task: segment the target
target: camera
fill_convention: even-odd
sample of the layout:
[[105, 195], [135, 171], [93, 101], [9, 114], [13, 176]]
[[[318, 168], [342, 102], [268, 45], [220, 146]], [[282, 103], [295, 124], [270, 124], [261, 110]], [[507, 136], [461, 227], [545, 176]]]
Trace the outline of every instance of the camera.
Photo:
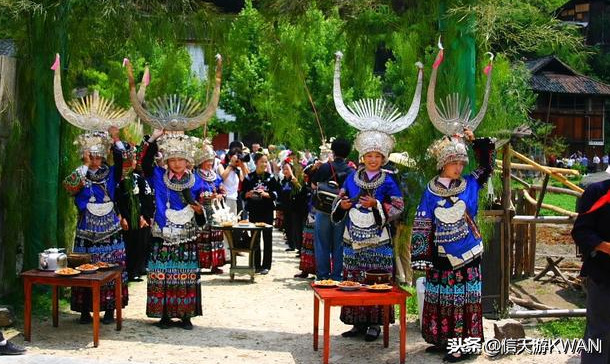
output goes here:
[[241, 147], [236, 146], [230, 149], [228, 155], [227, 153], [227, 158], [229, 162], [234, 155], [236, 156], [238, 160], [242, 161], [244, 163], [248, 163], [250, 160], [250, 154], [246, 153], [243, 152]]

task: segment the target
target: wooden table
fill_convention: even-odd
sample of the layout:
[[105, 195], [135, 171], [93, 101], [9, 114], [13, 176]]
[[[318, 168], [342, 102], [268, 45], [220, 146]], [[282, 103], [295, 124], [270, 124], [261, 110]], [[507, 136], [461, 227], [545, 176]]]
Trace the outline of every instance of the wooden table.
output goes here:
[[372, 292], [363, 288], [357, 291], [343, 291], [336, 288], [320, 288], [312, 284], [314, 295], [314, 318], [313, 347], [316, 352], [318, 350], [319, 322], [319, 305], [322, 300], [324, 304], [324, 319], [323, 336], [324, 340], [323, 363], [328, 364], [330, 349], [330, 337], [329, 333], [330, 323], [330, 308], [333, 306], [370, 306], [377, 305], [384, 306], [383, 317], [384, 317], [383, 334], [383, 339], [384, 347], [388, 347], [389, 343], [389, 313], [395, 304], [399, 305], [400, 309], [400, 316], [399, 320], [400, 328], [400, 363], [405, 364], [406, 348], [406, 299], [412, 295], [398, 287], [394, 286], [391, 291], [385, 292]]
[[[270, 225], [266, 225], [265, 227], [258, 227], [253, 224], [247, 225], [239, 225], [225, 227], [217, 225], [212, 225], [212, 229], [222, 230], [230, 248], [231, 253], [230, 266], [230, 278], [233, 282], [236, 273], [241, 274], [249, 274], [251, 282], [254, 282], [255, 270], [254, 253], [256, 249], [259, 249], [258, 243], [261, 231], [274, 228]], [[244, 233], [245, 232], [250, 233], [249, 240], [249, 244], [240, 247], [236, 242], [236, 235]], [[248, 254], [248, 265], [237, 265], [237, 256], [241, 253]]]
[[58, 286], [71, 287], [75, 286], [82, 287], [87, 287], [92, 289], [93, 327], [93, 339], [94, 347], [98, 347], [99, 341], [100, 290], [102, 285], [106, 284], [113, 280], [115, 281], [116, 315], [116, 331], [121, 330], [122, 326], [122, 283], [121, 279], [122, 269], [113, 269], [101, 271], [91, 274], [86, 274], [82, 273], [75, 276], [60, 276], [51, 271], [43, 271], [35, 269], [21, 273], [24, 285], [25, 300], [24, 321], [24, 335], [26, 341], [31, 341], [31, 308], [32, 304], [31, 299], [32, 285], [37, 284], [50, 285], [52, 289], [52, 306], [53, 326], [58, 327]]

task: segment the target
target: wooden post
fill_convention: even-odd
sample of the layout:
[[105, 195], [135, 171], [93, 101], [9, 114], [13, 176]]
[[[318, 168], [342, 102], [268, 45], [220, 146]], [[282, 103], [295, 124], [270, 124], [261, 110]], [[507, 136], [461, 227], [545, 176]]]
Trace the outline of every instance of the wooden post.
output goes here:
[[[523, 273], [524, 267], [524, 245], [526, 245], [526, 228], [523, 226], [515, 226], [515, 238], [514, 242], [515, 246], [514, 255], [514, 267], [513, 276], [516, 278], [521, 278]], [[523, 197], [523, 190], [519, 190], [518, 198], [517, 202], [516, 211], [517, 214], [524, 214], [527, 202]]]
[[503, 165], [502, 174], [503, 186], [502, 205], [504, 214], [503, 217], [503, 232], [501, 261], [502, 267], [502, 284], [500, 298], [500, 309], [502, 313], [507, 308], [511, 268], [510, 251], [512, 244], [512, 227], [511, 220], [514, 212], [513, 210], [511, 198], [511, 159], [512, 149], [509, 142], [503, 146]]
[[[536, 223], [528, 224], [528, 241], [529, 245], [528, 252], [528, 259], [527, 276], [533, 276], [535, 268], [536, 248], [536, 243], [537, 239], [536, 235], [537, 231], [537, 227]], [[526, 211], [529, 216], [533, 210], [533, 206], [528, 203], [528, 208]], [[530, 191], [530, 193], [535, 199], [536, 191], [533, 187]]]

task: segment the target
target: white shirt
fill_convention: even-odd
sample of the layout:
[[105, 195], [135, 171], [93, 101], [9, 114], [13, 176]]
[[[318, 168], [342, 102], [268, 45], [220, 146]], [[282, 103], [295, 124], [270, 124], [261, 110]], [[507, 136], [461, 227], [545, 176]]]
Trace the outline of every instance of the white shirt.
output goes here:
[[232, 168], [229, 172], [228, 177], [223, 180], [223, 184], [227, 193], [226, 197], [233, 200], [237, 200], [238, 195], [239, 181], [239, 177], [233, 169]]

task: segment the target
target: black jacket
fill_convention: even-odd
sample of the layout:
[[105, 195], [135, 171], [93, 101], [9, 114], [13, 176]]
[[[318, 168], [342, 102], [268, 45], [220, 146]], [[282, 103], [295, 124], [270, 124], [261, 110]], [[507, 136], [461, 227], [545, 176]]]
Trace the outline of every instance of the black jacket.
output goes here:
[[[349, 167], [344, 159], [337, 159], [332, 162], [322, 164], [319, 168], [312, 176], [311, 182], [316, 183], [334, 181], [332, 171], [333, 169], [335, 173], [335, 177], [337, 180], [338, 186], [342, 186], [348, 175], [349, 175], [355, 171], [353, 168]], [[330, 169], [332, 164], [332, 170]]]
[[[246, 201], [246, 210], [250, 212], [273, 212], [275, 206], [275, 202], [278, 198], [280, 187], [276, 179], [266, 171], [262, 176], [252, 171], [243, 181], [242, 184], [241, 195], [243, 200]], [[245, 195], [247, 192], [256, 189], [261, 189], [270, 194], [271, 198], [250, 198], [246, 199]]]
[[590, 209], [592, 205], [610, 190], [610, 180], [606, 180], [589, 185], [585, 190], [579, 202], [578, 209], [579, 215], [576, 220], [572, 232], [572, 236], [575, 242], [580, 248], [583, 255], [583, 263], [581, 271], [581, 275], [593, 279], [596, 283], [610, 285], [610, 255], [594, 250], [594, 248], [602, 242], [610, 242], [610, 204], [607, 204], [595, 211], [587, 214], [583, 214]]

